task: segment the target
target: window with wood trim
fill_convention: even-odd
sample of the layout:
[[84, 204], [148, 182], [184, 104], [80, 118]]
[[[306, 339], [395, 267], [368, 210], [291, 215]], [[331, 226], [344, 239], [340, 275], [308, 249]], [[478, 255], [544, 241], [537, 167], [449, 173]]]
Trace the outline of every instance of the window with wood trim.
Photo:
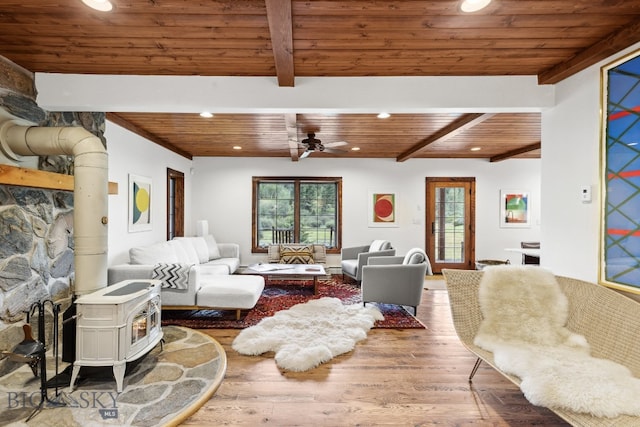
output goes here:
[[341, 208], [342, 178], [320, 177], [253, 177], [252, 240], [252, 252], [266, 252], [269, 245], [276, 243], [308, 243], [325, 245], [328, 253], [339, 253], [341, 246]]

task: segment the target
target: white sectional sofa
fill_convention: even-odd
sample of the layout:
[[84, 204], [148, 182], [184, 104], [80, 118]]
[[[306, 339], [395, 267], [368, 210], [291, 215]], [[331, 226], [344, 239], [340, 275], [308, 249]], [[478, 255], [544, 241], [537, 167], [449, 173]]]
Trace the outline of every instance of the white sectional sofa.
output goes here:
[[[163, 309], [193, 309], [206, 308], [235, 309], [239, 310], [253, 308], [264, 288], [264, 280], [261, 276], [234, 275], [240, 264], [239, 245], [232, 243], [217, 243], [211, 234], [201, 237], [179, 237], [172, 240], [141, 247], [134, 247], [129, 250], [130, 263], [113, 266], [108, 269], [108, 285], [114, 284], [124, 280], [157, 278], [163, 281], [161, 296]], [[179, 284], [176, 288], [168, 276], [163, 277], [158, 275], [162, 268], [173, 270]]]

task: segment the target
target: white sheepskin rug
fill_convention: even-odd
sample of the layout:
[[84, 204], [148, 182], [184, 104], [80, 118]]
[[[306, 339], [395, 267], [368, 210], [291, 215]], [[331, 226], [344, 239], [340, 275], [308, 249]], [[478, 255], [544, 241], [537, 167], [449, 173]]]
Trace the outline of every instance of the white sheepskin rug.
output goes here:
[[493, 352], [496, 366], [503, 371], [521, 378], [520, 387], [527, 399], [533, 404], [550, 408], [566, 409], [582, 413], [589, 413], [597, 417], [614, 417], [625, 414], [635, 416], [640, 416], [640, 380], [634, 377], [627, 367], [608, 360], [595, 358], [589, 355], [589, 346], [585, 338], [568, 330], [566, 324], [568, 317], [568, 302], [551, 272], [542, 268], [533, 266], [496, 266], [486, 268], [479, 289], [479, 299], [483, 320], [474, 341], [476, 345]]
[[337, 298], [326, 297], [295, 305], [287, 310], [278, 311], [272, 317], [264, 318], [257, 324], [241, 331], [232, 343], [232, 348], [240, 354], [249, 355], [258, 355], [271, 351], [275, 352], [275, 362], [280, 368], [290, 371], [304, 371], [314, 368], [338, 355], [352, 351], [357, 342], [366, 338], [368, 330], [372, 328], [376, 320], [384, 320], [383, 314], [374, 306], [363, 307], [361, 304], [345, 305]]

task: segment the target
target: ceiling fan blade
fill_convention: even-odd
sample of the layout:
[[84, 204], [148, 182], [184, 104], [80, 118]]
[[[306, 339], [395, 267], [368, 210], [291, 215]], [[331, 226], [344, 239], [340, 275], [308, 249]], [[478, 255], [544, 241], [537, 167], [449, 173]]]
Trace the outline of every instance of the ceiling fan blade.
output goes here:
[[325, 146], [325, 149], [322, 151], [335, 154], [345, 154], [349, 152], [346, 150], [337, 149], [333, 148], [329, 148]]
[[344, 141], [338, 141], [336, 142], [325, 143], [324, 146], [326, 147], [336, 147], [341, 146], [348, 145], [348, 142]]

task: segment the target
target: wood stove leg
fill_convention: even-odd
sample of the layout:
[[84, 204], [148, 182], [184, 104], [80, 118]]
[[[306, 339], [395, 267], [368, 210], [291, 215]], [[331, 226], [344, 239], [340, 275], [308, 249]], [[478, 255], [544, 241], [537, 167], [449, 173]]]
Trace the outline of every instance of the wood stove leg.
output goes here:
[[118, 393], [122, 392], [123, 388], [123, 381], [126, 368], [126, 363], [127, 362], [124, 361], [120, 362], [116, 362], [113, 366], [113, 372], [116, 382], [116, 388]]
[[75, 382], [81, 366], [77, 364], [74, 364], [73, 366], [71, 380], [70, 378], [69, 391], [70, 393], [73, 392]]

